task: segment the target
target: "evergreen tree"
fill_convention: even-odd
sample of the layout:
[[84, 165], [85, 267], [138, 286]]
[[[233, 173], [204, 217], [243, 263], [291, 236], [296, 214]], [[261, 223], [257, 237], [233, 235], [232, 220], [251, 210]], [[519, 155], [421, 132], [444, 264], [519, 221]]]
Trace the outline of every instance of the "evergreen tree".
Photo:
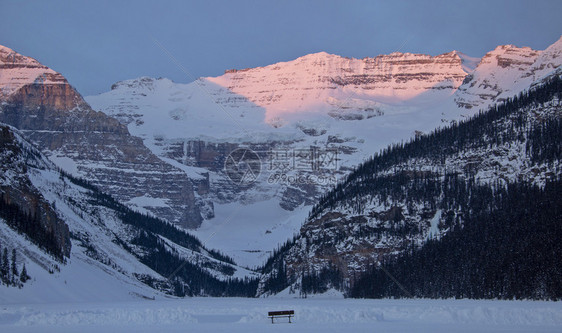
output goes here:
[[3, 265], [2, 254], [2, 248], [0, 244], [0, 284], [4, 282], [4, 275], [2, 269]]
[[8, 251], [6, 247], [3, 250], [2, 260], [2, 264], [1, 268], [2, 276], [3, 281], [8, 285], [10, 284], [9, 263]]
[[28, 276], [25, 264], [24, 262], [20, 275], [20, 281], [23, 283], [27, 282], [27, 281], [30, 277]]
[[12, 249], [12, 256], [11, 269], [12, 281], [15, 285], [18, 276], [19, 276], [18, 270], [17, 269], [17, 265], [16, 250], [14, 249]]

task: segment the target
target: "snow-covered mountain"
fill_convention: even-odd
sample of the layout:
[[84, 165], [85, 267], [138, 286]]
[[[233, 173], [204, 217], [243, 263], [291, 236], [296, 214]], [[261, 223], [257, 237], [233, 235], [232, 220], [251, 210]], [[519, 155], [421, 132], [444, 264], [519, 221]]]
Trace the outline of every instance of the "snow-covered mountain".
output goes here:
[[125, 127], [114, 119], [100, 112], [93, 111], [80, 95], [67, 81], [62, 75], [42, 65], [33, 59], [22, 55], [6, 47], [0, 46], [0, 121], [13, 126], [20, 130], [60, 167], [74, 175], [86, 178], [123, 202], [151, 201], [143, 206], [148, 211], [187, 227], [199, 226], [202, 218], [197, 206], [192, 184], [183, 171], [161, 160], [144, 147], [141, 140], [130, 135]]
[[[165, 161], [185, 171], [195, 184], [199, 205], [205, 219], [195, 232], [211, 246], [221, 248], [243, 264], [251, 266], [263, 263], [272, 248], [292, 235], [300, 226], [310, 208], [322, 194], [368, 157], [389, 145], [471, 116], [493, 104], [514, 95], [557, 70], [562, 62], [560, 55], [561, 39], [543, 51], [502, 45], [478, 60], [456, 51], [436, 56], [400, 53], [361, 59], [352, 59], [324, 53], [310, 54], [294, 60], [264, 67], [227, 71], [220, 77], [201, 78], [189, 84], [178, 84], [165, 79], [140, 78], [116, 83], [109, 92], [85, 98], [94, 108], [118, 119], [155, 154]], [[261, 161], [261, 173], [252, 186], [240, 186], [232, 182], [225, 170], [228, 155], [238, 148], [249, 149], [256, 152]], [[331, 162], [314, 169], [314, 157]]]
[[455, 94], [455, 100], [459, 106], [466, 108], [485, 108], [493, 102], [500, 102], [531, 86], [535, 82], [552, 72], [560, 66], [560, 58], [562, 54], [562, 38], [543, 51], [537, 51], [527, 47], [517, 47], [513, 45], [503, 45], [488, 53], [484, 56], [474, 71], [467, 75], [462, 85]]
[[[262, 285], [262, 292], [276, 293], [289, 286], [294, 292], [313, 293], [334, 287], [347, 291], [357, 282], [367, 291], [354, 294], [372, 297], [395, 297], [399, 294], [411, 297], [479, 297], [512, 297], [510, 286], [518, 285], [519, 291], [527, 288], [519, 297], [559, 297], [557, 288], [545, 289], [543, 282], [546, 278], [561, 281], [554, 262], [532, 266], [543, 258], [558, 257], [552, 253], [560, 235], [560, 188], [562, 153], [560, 144], [562, 123], [562, 72], [529, 91], [469, 120], [415, 139], [410, 142], [390, 147], [361, 165], [336, 187], [324, 195], [313, 209], [295, 238], [283, 246], [267, 264], [266, 269], [269, 275]], [[360, 277], [382, 263], [424, 248], [428, 241], [447, 237], [450, 232], [461, 241], [451, 243], [446, 253], [434, 251], [426, 257], [412, 259], [420, 261], [416, 271], [401, 266], [397, 273], [382, 274], [398, 291], [387, 293], [388, 289], [375, 287], [380, 281], [371, 279], [358, 282]], [[436, 281], [434, 277], [448, 270], [450, 281], [455, 275], [462, 282]], [[495, 230], [474, 226], [486, 218], [491, 219], [485, 223], [496, 224]], [[430, 276], [423, 287], [411, 282], [421, 275]], [[488, 282], [478, 292], [475, 280]], [[517, 267], [508, 277], [498, 277], [510, 270], [505, 267]], [[549, 210], [542, 215], [525, 213], [534, 210]], [[467, 266], [454, 259], [463, 256]], [[400, 282], [411, 286], [404, 292]], [[496, 287], [490, 288], [492, 280], [499, 281]], [[506, 204], [508, 194], [516, 198]], [[471, 271], [468, 267], [468, 260], [476, 267]], [[540, 277], [522, 273], [530, 271]], [[477, 248], [487, 245], [487, 251]], [[510, 242], [520, 242], [517, 247]], [[499, 266], [499, 272], [491, 272]], [[398, 281], [399, 288], [391, 280]]]
[[340, 108], [354, 108], [353, 102], [348, 105], [345, 100], [355, 100], [364, 101], [364, 108], [373, 110], [363, 110], [367, 115], [376, 115], [378, 103], [393, 103], [407, 101], [425, 94], [425, 99], [434, 99], [442, 95], [447, 96], [459, 87], [467, 73], [463, 70], [462, 61], [457, 51], [433, 57], [427, 55], [403, 53], [394, 53], [373, 58], [353, 59], [321, 52], [304, 56], [292, 61], [272, 65], [260, 68], [227, 71], [223, 76], [206, 80], [226, 88], [233, 93], [246, 97], [250, 101], [266, 110], [265, 121], [270, 124], [280, 126], [293, 115], [298, 117], [310, 112], [324, 112], [336, 117], [350, 117], [344, 112], [338, 112]]
[[[5, 47], [0, 47], [0, 122], [4, 123], [0, 137], [2, 165], [0, 180], [2, 199], [35, 218], [45, 231], [52, 249], [31, 236], [19, 235], [4, 217], [0, 222], [2, 244], [21, 249], [30, 274], [39, 281], [26, 287], [30, 296], [52, 282], [52, 291], [80, 295], [87, 284], [101, 283], [111, 286], [105, 291], [150, 296], [157, 290], [178, 295], [250, 295], [257, 286], [256, 273], [236, 265], [230, 258], [209, 249], [217, 248], [245, 267], [262, 265], [278, 245], [299, 232], [286, 257], [293, 279], [307, 265], [333, 264], [334, 253], [341, 259], [336, 263], [347, 270], [363, 269], [379, 255], [404, 249], [404, 239], [394, 238], [375, 243], [365, 237], [364, 220], [370, 228], [385, 228], [390, 221], [403, 218], [418, 228], [414, 241], [420, 243], [441, 231], [438, 223], [444, 218], [438, 210], [427, 211], [420, 202], [385, 201], [373, 194], [369, 203], [342, 203], [337, 212], [325, 205], [308, 214], [315, 204], [326, 201], [325, 194], [376, 151], [473, 116], [478, 111], [560, 74], [562, 39], [543, 51], [502, 45], [478, 60], [456, 51], [437, 56], [397, 53], [362, 59], [351, 59], [325, 53], [311, 54], [291, 61], [253, 69], [229, 70], [217, 78], [201, 78], [189, 84], [178, 84], [166, 79], [141, 78], [114, 83], [110, 92], [84, 99], [60, 74]], [[446, 162], [421, 159], [383, 169], [381, 175], [390, 177], [397, 169], [426, 174], [449, 167], [460, 173], [478, 171], [472, 177], [483, 183], [525, 179], [542, 185], [560, 166], [542, 165], [521, 156], [530, 149], [521, 138], [503, 141], [492, 149], [482, 146], [446, 156]], [[499, 130], [509, 132], [512, 121], [532, 123], [560, 116], [559, 100], [552, 100], [528, 107], [522, 116], [494, 125]], [[190, 229], [200, 240], [154, 216]], [[368, 207], [374, 214], [366, 217], [356, 211]], [[264, 282], [276, 272], [272, 269]]]
[[[11, 205], [11, 211], [6, 210], [0, 211], [0, 242], [3, 248], [16, 249], [19, 260], [26, 265], [31, 281], [27, 282], [23, 289], [7, 288], [0, 296], [4, 302], [15, 296], [20, 300], [57, 301], [87, 301], [109, 299], [121, 299], [162, 297], [166, 294], [179, 295], [230, 295], [223, 290], [231, 280], [254, 277], [254, 273], [232, 264], [230, 260], [216, 252], [206, 249], [199, 241], [180, 229], [164, 222], [129, 210], [87, 182], [64, 173], [32, 144], [15, 128], [0, 123], [0, 158], [2, 165], [0, 176], [0, 197], [4, 205]], [[25, 214], [36, 217], [27, 224], [22, 220], [13, 220], [10, 212], [14, 212], [14, 207]]]

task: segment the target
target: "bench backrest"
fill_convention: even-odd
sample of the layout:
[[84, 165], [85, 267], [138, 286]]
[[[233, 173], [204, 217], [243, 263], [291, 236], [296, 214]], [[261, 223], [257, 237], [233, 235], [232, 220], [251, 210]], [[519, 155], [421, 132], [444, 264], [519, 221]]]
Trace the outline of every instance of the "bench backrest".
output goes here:
[[290, 315], [294, 315], [294, 310], [287, 310], [283, 311], [272, 311], [268, 312], [268, 316], [277, 316]]

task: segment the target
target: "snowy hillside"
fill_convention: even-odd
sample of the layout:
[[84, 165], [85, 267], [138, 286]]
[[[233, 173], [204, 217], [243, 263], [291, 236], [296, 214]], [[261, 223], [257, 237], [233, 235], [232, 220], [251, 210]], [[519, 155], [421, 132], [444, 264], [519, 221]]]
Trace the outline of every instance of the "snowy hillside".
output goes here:
[[[179, 294], [226, 294], [217, 290], [236, 283], [238, 279], [250, 278], [256, 274], [224, 261], [232, 260], [202, 246], [199, 241], [188, 234], [160, 220], [131, 211], [83, 180], [65, 174], [34, 147], [14, 128], [2, 126], [4, 132], [9, 131], [10, 135], [4, 135], [10, 142], [2, 141], [3, 145], [10, 144], [14, 153], [2, 164], [9, 169], [0, 175], [0, 191], [2, 198], [17, 202], [22, 186], [26, 184], [27, 197], [33, 194], [52, 209], [57, 218], [67, 226], [71, 241], [70, 252], [60, 258], [46, 253], [44, 249], [38, 247], [36, 242], [11, 228], [3, 220], [0, 224], [0, 241], [4, 247], [17, 249], [20, 261], [25, 262], [29, 275], [33, 278], [20, 290], [11, 287], [1, 293], [2, 302], [16, 299], [22, 301], [75, 301], [112, 299], [119, 300], [168, 294], [178, 294], [177, 288], [183, 290]], [[164, 271], [149, 258], [155, 255], [155, 251], [159, 251], [159, 260], [177, 260], [176, 266], [165, 267], [170, 271]], [[198, 284], [191, 280], [184, 290], [182, 283], [187, 271], [194, 278], [205, 279]], [[155, 242], [155, 246], [146, 246], [151, 238]], [[104, 286], [100, 290], [91, 286]], [[168, 278], [173, 278], [174, 286]]]

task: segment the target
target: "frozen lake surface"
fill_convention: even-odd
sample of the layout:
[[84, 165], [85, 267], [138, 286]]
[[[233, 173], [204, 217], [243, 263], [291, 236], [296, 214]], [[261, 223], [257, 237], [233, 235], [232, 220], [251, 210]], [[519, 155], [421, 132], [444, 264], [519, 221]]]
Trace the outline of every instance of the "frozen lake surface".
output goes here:
[[[96, 302], [9, 304], [5, 302], [0, 305], [0, 332], [227, 332], [390, 332], [562, 332], [562, 302], [506, 301], [440, 300], [362, 300], [335, 298], [269, 298], [253, 299], [231, 298], [188, 298], [184, 299], [164, 299], [112, 302]], [[267, 316], [268, 311], [295, 309], [295, 316], [292, 324], [287, 323], [287, 319], [280, 319], [273, 326]]]

